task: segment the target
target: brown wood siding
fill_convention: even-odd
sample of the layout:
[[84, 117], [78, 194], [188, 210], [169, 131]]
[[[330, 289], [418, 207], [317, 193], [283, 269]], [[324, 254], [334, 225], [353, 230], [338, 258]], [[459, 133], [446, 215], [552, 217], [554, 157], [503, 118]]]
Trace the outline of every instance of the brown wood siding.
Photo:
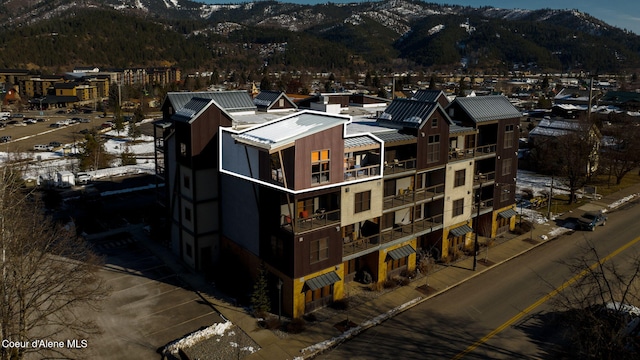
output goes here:
[[297, 170], [295, 174], [295, 189], [297, 190], [311, 187], [311, 152], [321, 150], [329, 150], [330, 165], [329, 184], [340, 182], [344, 180], [344, 153], [343, 126], [339, 125], [329, 129], [303, 138], [296, 141], [295, 146], [295, 169]]
[[208, 146], [212, 139], [216, 137], [220, 126], [231, 126], [231, 120], [226, 117], [219, 108], [210, 105], [205, 112], [191, 123], [191, 150], [192, 156], [197, 156]]
[[[294, 272], [293, 277], [298, 278], [327, 268], [333, 266], [339, 265], [342, 260], [342, 240], [341, 233], [333, 227], [329, 227], [312, 233], [307, 233], [301, 236], [296, 237], [293, 241], [294, 253], [294, 262], [293, 266]], [[326, 238], [328, 238], [329, 255], [327, 259], [310, 265], [310, 260], [311, 242], [316, 239]]]
[[[509, 186], [506, 184], [515, 184], [514, 178], [516, 178], [518, 157], [517, 157], [519, 133], [518, 128], [520, 120], [519, 118], [512, 118], [510, 119], [500, 120], [498, 124], [498, 131], [496, 151], [496, 166], [495, 170], [496, 174], [495, 182], [499, 185], [494, 193], [494, 208], [501, 208], [506, 206], [515, 202], [515, 191], [514, 186]], [[514, 129], [512, 148], [504, 148], [505, 129], [507, 125], [513, 125]], [[502, 175], [502, 170], [503, 162], [509, 159], [512, 161], [510, 174], [506, 175]], [[507, 201], [501, 201], [501, 190], [510, 190], [510, 195]]]
[[[423, 123], [422, 127], [418, 130], [417, 143], [417, 170], [422, 170], [446, 164], [448, 160], [448, 151], [449, 125], [444, 114], [439, 110], [434, 112], [432, 116]], [[427, 163], [427, 156], [428, 140], [430, 135], [436, 135], [436, 134], [440, 135], [440, 156], [438, 162], [431, 163]], [[438, 122], [438, 128], [431, 128], [431, 121], [435, 118]], [[423, 132], [426, 136], [421, 136]]]
[[348, 107], [349, 103], [349, 95], [324, 95], [329, 98], [328, 103], [331, 104], [340, 104], [342, 108], [343, 107]]

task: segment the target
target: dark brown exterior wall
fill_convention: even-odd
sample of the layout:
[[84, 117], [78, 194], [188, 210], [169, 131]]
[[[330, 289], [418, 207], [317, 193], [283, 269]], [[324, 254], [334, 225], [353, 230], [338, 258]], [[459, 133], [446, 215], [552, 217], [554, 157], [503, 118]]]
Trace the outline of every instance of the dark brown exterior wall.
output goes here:
[[329, 129], [315, 134], [296, 141], [295, 146], [295, 189], [298, 190], [311, 187], [311, 152], [313, 151], [329, 149], [330, 163], [330, 179], [329, 183], [335, 183], [343, 181], [344, 177], [344, 153], [343, 128], [342, 124]]
[[[515, 188], [506, 184], [515, 184], [514, 178], [516, 177], [517, 171], [517, 160], [518, 142], [519, 134], [518, 127], [520, 120], [519, 118], [510, 118], [512, 119], [500, 120], [498, 124], [498, 132], [496, 152], [496, 169], [495, 167], [496, 176], [495, 181], [498, 185], [494, 194], [494, 208], [501, 208], [515, 202]], [[514, 127], [513, 143], [511, 148], [505, 149], [504, 147], [505, 129], [507, 125], [513, 125]], [[502, 163], [508, 159], [512, 159], [512, 166], [511, 173], [506, 175], [502, 175]], [[510, 194], [508, 201], [501, 202], [501, 191], [508, 190]]]
[[[446, 164], [448, 161], [448, 151], [449, 125], [443, 113], [439, 110], [436, 110], [428, 120], [423, 123], [422, 127], [418, 130], [417, 145], [417, 166], [418, 170], [421, 170]], [[427, 164], [427, 158], [428, 136], [438, 134], [440, 135], [440, 158], [438, 162], [431, 163]], [[438, 118], [438, 128], [431, 128], [431, 122], [433, 118]], [[426, 136], [421, 136], [423, 132]]]
[[[342, 260], [342, 240], [340, 231], [336, 231], [335, 227], [330, 227], [311, 233], [307, 233], [303, 235], [299, 235], [293, 239], [294, 253], [294, 272], [293, 277], [297, 278], [340, 264]], [[311, 240], [324, 237], [329, 237], [329, 256], [327, 260], [321, 261], [310, 265], [310, 249]]]

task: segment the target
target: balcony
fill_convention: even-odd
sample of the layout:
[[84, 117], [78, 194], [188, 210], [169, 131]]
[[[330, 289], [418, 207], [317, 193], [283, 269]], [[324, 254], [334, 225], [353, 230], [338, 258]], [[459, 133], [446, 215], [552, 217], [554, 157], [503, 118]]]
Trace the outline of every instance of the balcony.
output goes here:
[[344, 180], [346, 181], [355, 180], [363, 178], [375, 176], [379, 175], [379, 170], [380, 166], [378, 165], [365, 166], [361, 167], [360, 165], [354, 165], [353, 167], [344, 171]]
[[488, 155], [494, 155], [496, 152], [497, 145], [495, 144], [490, 144], [488, 145], [480, 146], [476, 147], [475, 152], [475, 156], [478, 157]]
[[475, 149], [467, 149], [453, 148], [455, 149], [450, 149], [449, 154], [449, 160], [452, 161], [457, 161], [469, 159], [473, 158], [475, 155]]
[[414, 191], [410, 188], [404, 189], [399, 189], [398, 195], [389, 196], [384, 198], [383, 209], [386, 210], [401, 206], [434, 199], [436, 197], [444, 194], [445, 189], [443, 183]]
[[393, 228], [381, 232], [381, 243], [387, 243], [394, 240], [413, 235], [419, 233], [431, 231], [435, 230], [436, 227], [442, 226], [443, 222], [443, 215], [442, 214], [431, 217], [418, 220], [408, 224], [395, 224]]
[[495, 170], [491, 172], [482, 172], [482, 177], [480, 182], [480, 178], [476, 177], [478, 176], [474, 177], [473, 187], [475, 188], [479, 187], [481, 182], [482, 182], [483, 186], [487, 184], [493, 183], [495, 180], [496, 174]]
[[[335, 225], [340, 223], [340, 209], [328, 211], [322, 209], [318, 209], [312, 215], [305, 211], [301, 212], [300, 216], [294, 219], [295, 226], [295, 233], [300, 233], [318, 229], [323, 227]], [[288, 215], [282, 214], [281, 217], [283, 221], [282, 227], [292, 232], [294, 232], [292, 228], [292, 220]]]
[[345, 241], [343, 245], [343, 257], [344, 257], [370, 249], [378, 247], [380, 243], [380, 234], [376, 234], [371, 236], [359, 238], [352, 240]]
[[411, 158], [413, 159], [401, 160], [395, 159], [391, 162], [385, 161], [384, 164], [385, 174], [390, 174], [401, 173], [406, 171], [415, 170], [416, 168], [416, 158]]
[[[488, 212], [493, 211], [493, 199], [488, 199], [484, 200], [480, 200], [480, 214], [483, 214]], [[476, 216], [478, 212], [478, 205], [479, 204], [475, 203], [473, 205], [472, 216]]]

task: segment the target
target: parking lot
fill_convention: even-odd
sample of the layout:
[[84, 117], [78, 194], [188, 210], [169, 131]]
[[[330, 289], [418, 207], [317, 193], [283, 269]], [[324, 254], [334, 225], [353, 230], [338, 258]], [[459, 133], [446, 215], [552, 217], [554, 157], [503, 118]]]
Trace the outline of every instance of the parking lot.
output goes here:
[[129, 231], [107, 232], [103, 234], [94, 234], [89, 237], [90, 243], [96, 252], [104, 257], [106, 263], [100, 272], [112, 292], [103, 305], [103, 311], [93, 314], [103, 333], [92, 337], [87, 348], [83, 349], [82, 356], [89, 358], [110, 359], [149, 359], [160, 358], [157, 350], [171, 342], [203, 327], [224, 321], [211, 306], [192, 290], [165, 264], [148, 249], [141, 238], [146, 235], [140, 226], [129, 227]]

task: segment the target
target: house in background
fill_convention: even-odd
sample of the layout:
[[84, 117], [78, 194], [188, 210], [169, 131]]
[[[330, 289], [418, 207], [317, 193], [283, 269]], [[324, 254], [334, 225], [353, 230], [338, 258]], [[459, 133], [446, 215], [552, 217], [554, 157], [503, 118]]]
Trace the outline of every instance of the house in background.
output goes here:
[[298, 107], [286, 94], [282, 92], [272, 91], [261, 91], [257, 95], [253, 100], [253, 102], [256, 106], [258, 111], [271, 112], [285, 112], [299, 109]]

